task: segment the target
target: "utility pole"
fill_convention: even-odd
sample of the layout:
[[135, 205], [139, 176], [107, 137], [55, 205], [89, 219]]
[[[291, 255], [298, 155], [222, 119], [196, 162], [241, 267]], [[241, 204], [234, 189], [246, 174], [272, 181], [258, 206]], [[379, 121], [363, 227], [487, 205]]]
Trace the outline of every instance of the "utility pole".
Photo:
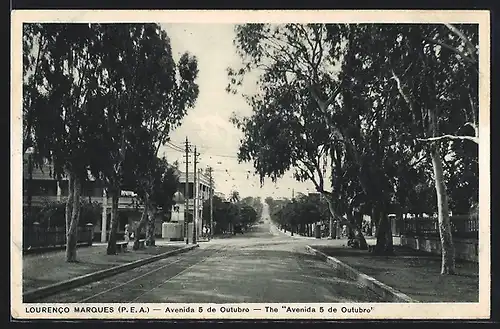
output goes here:
[[195, 145], [194, 152], [194, 177], [193, 192], [194, 196], [193, 201], [193, 232], [192, 243], [196, 245], [197, 239], [197, 231], [198, 207], [198, 198], [197, 177], [197, 164], [198, 162], [197, 157], [200, 155], [197, 153], [197, 149]]
[[209, 183], [210, 187], [209, 188], [209, 194], [210, 212], [210, 227], [209, 238], [210, 240], [213, 236], [213, 186], [212, 167], [208, 167], [209, 177]]
[[190, 243], [189, 242], [188, 231], [188, 218], [189, 210], [188, 212], [189, 200], [189, 181], [188, 176], [189, 178], [188, 172], [189, 168], [188, 163], [189, 165], [189, 144], [188, 139], [186, 136], [185, 145], [185, 159], [186, 163], [185, 180], [185, 200], [184, 221], [184, 233], [186, 240], [186, 244]]

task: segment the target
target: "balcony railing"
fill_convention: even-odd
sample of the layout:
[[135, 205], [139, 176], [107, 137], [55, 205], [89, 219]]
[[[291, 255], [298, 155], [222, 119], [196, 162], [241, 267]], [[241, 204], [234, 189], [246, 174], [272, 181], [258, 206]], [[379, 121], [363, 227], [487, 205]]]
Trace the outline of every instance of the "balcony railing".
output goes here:
[[[61, 197], [53, 196], [33, 196], [31, 201], [33, 206], [39, 206], [49, 202], [65, 202], [68, 198], [65, 196], [59, 196]], [[143, 209], [142, 205], [138, 204], [136, 199], [129, 197], [120, 197], [118, 207], [120, 209], [135, 209], [137, 206], [137, 209]], [[101, 197], [91, 197], [90, 200], [93, 202], [97, 202], [102, 204], [103, 198]], [[107, 198], [107, 208], [111, 209], [112, 202], [111, 198]], [[23, 204], [27, 204], [28, 200], [28, 196], [23, 196]], [[89, 200], [88, 196], [82, 196], [80, 200]]]

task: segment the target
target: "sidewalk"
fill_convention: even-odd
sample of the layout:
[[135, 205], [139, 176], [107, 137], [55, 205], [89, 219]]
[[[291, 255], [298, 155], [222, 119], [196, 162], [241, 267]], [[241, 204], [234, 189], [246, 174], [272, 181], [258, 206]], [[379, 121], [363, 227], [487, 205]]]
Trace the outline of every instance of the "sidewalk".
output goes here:
[[63, 282], [67, 280], [110, 268], [140, 260], [171, 251], [186, 247], [185, 242], [171, 242], [158, 239], [155, 247], [147, 247], [141, 250], [132, 250], [132, 241], [130, 244], [127, 252], [110, 255], [106, 254], [107, 243], [96, 243], [89, 247], [82, 247], [77, 249], [77, 263], [67, 263], [65, 260], [65, 251], [52, 251], [44, 253], [23, 255], [23, 292], [30, 291], [36, 289]]
[[270, 223], [270, 233], [276, 236], [286, 236], [297, 239], [320, 240], [313, 237], [309, 237], [303, 236], [297, 233], [295, 233], [292, 237], [291, 232], [287, 231], [288, 232], [284, 232], [274, 225], [275, 224]]
[[312, 248], [316, 249], [391, 287], [421, 302], [479, 302], [479, 268], [477, 263], [456, 261], [456, 275], [440, 276], [441, 262], [441, 256], [413, 250], [395, 245], [395, 256], [376, 256], [368, 252], [351, 248], [338, 246], [330, 246], [323, 244], [309, 244]]
[[[277, 236], [281, 235], [282, 236], [286, 235], [286, 236], [298, 239], [304, 239], [317, 241], [320, 244], [330, 244], [336, 246], [347, 246], [347, 238], [333, 239], [328, 238], [330, 237], [322, 237], [320, 238], [303, 236], [297, 233], [292, 236], [290, 231], [284, 232], [277, 227], [273, 224], [270, 224], [270, 231], [273, 235]], [[372, 236], [364, 236], [366, 241], [368, 245], [376, 245], [376, 237]], [[393, 237], [393, 243], [395, 246], [400, 245], [400, 237]]]

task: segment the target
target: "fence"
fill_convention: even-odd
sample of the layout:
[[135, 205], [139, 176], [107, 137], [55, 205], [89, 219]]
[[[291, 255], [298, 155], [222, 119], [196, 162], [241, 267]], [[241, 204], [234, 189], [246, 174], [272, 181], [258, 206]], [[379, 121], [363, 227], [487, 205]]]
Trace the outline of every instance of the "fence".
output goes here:
[[[64, 227], [43, 228], [36, 224], [31, 226], [23, 228], [23, 251], [38, 248], [57, 247], [66, 245], [66, 231]], [[82, 244], [92, 245], [93, 235], [93, 225], [89, 223], [84, 227], [77, 227], [77, 243]]]
[[[418, 217], [414, 218], [408, 218], [401, 221], [401, 235], [410, 236], [439, 236], [438, 218], [433, 217]], [[477, 217], [471, 217], [466, 215], [460, 216], [450, 216], [452, 234], [454, 237], [467, 238], [478, 238], [479, 226], [479, 222]]]

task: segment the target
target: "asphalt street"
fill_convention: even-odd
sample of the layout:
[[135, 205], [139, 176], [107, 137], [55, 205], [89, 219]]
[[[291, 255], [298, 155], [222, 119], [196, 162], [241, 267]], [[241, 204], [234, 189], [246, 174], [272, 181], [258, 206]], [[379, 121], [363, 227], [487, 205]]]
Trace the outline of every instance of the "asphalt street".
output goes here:
[[90, 284], [50, 296], [37, 302], [77, 303], [134, 302], [159, 303], [182, 302], [202, 303], [323, 302], [381, 302], [380, 297], [354, 282], [336, 277], [335, 273], [331, 266], [306, 252], [305, 246], [310, 240], [290, 237], [280, 232], [265, 218], [265, 222], [254, 227], [252, 231], [226, 239], [215, 239], [209, 242], [200, 243], [200, 248], [177, 256], [167, 258]]

